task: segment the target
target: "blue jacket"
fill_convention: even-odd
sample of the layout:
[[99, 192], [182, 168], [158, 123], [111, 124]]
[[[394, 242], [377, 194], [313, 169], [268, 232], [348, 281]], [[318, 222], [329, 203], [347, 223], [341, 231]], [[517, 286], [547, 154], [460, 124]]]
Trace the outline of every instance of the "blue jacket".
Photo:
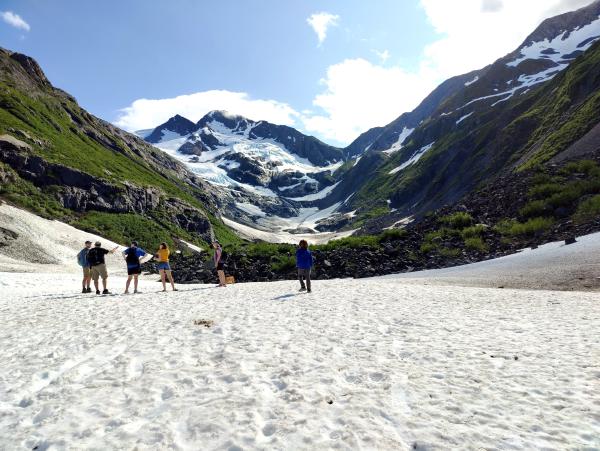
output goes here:
[[311, 252], [307, 249], [300, 248], [296, 252], [296, 263], [297, 268], [302, 269], [310, 269], [313, 265], [313, 258]]

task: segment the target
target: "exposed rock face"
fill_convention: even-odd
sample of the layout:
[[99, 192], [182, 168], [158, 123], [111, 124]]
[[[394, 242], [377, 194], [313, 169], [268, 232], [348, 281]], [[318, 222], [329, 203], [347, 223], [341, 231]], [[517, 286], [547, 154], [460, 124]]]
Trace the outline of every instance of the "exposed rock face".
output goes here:
[[[174, 224], [189, 232], [196, 233], [207, 240], [211, 238], [211, 223], [203, 212], [175, 198], [165, 198], [157, 188], [141, 187], [128, 183], [118, 186], [101, 179], [63, 165], [48, 162], [40, 156], [33, 154], [29, 145], [9, 135], [1, 135], [0, 140], [0, 161], [10, 167], [22, 178], [41, 188], [51, 187], [58, 201], [66, 208], [80, 212], [93, 210], [115, 213], [134, 213], [145, 215], [159, 208], [165, 209]], [[0, 177], [11, 177], [12, 173], [1, 171]]]

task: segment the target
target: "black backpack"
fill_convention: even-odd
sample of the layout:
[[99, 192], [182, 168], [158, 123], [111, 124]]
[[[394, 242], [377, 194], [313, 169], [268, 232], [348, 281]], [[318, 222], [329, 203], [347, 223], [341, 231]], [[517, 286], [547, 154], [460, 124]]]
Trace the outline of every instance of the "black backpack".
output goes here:
[[87, 259], [90, 266], [95, 266], [101, 263], [101, 256], [97, 250], [97, 248], [93, 248], [88, 251], [87, 255]]
[[139, 258], [137, 254], [137, 248], [129, 248], [126, 255], [126, 262], [129, 264], [135, 265], [139, 265]]

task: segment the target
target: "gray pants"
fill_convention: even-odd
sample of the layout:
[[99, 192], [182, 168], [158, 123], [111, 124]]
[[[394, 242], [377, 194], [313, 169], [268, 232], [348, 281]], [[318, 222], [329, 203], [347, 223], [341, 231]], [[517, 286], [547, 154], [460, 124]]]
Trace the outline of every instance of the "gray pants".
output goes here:
[[[301, 288], [306, 288], [309, 292], [311, 289], [311, 280], [310, 275], [311, 269], [304, 269], [298, 268], [298, 278], [300, 282], [301, 286]], [[306, 279], [306, 286], [304, 280], [304, 279]]]

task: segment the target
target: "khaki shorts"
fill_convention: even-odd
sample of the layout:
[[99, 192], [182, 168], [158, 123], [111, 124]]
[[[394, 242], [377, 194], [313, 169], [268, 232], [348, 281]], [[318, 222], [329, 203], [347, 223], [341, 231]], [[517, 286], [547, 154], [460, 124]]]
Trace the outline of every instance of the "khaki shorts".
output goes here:
[[91, 268], [89, 267], [83, 267], [83, 276], [86, 278], [91, 277]]
[[96, 281], [101, 277], [104, 281], [108, 276], [106, 266], [105, 264], [99, 264], [101, 265], [92, 266], [91, 269], [91, 275], [93, 280]]

